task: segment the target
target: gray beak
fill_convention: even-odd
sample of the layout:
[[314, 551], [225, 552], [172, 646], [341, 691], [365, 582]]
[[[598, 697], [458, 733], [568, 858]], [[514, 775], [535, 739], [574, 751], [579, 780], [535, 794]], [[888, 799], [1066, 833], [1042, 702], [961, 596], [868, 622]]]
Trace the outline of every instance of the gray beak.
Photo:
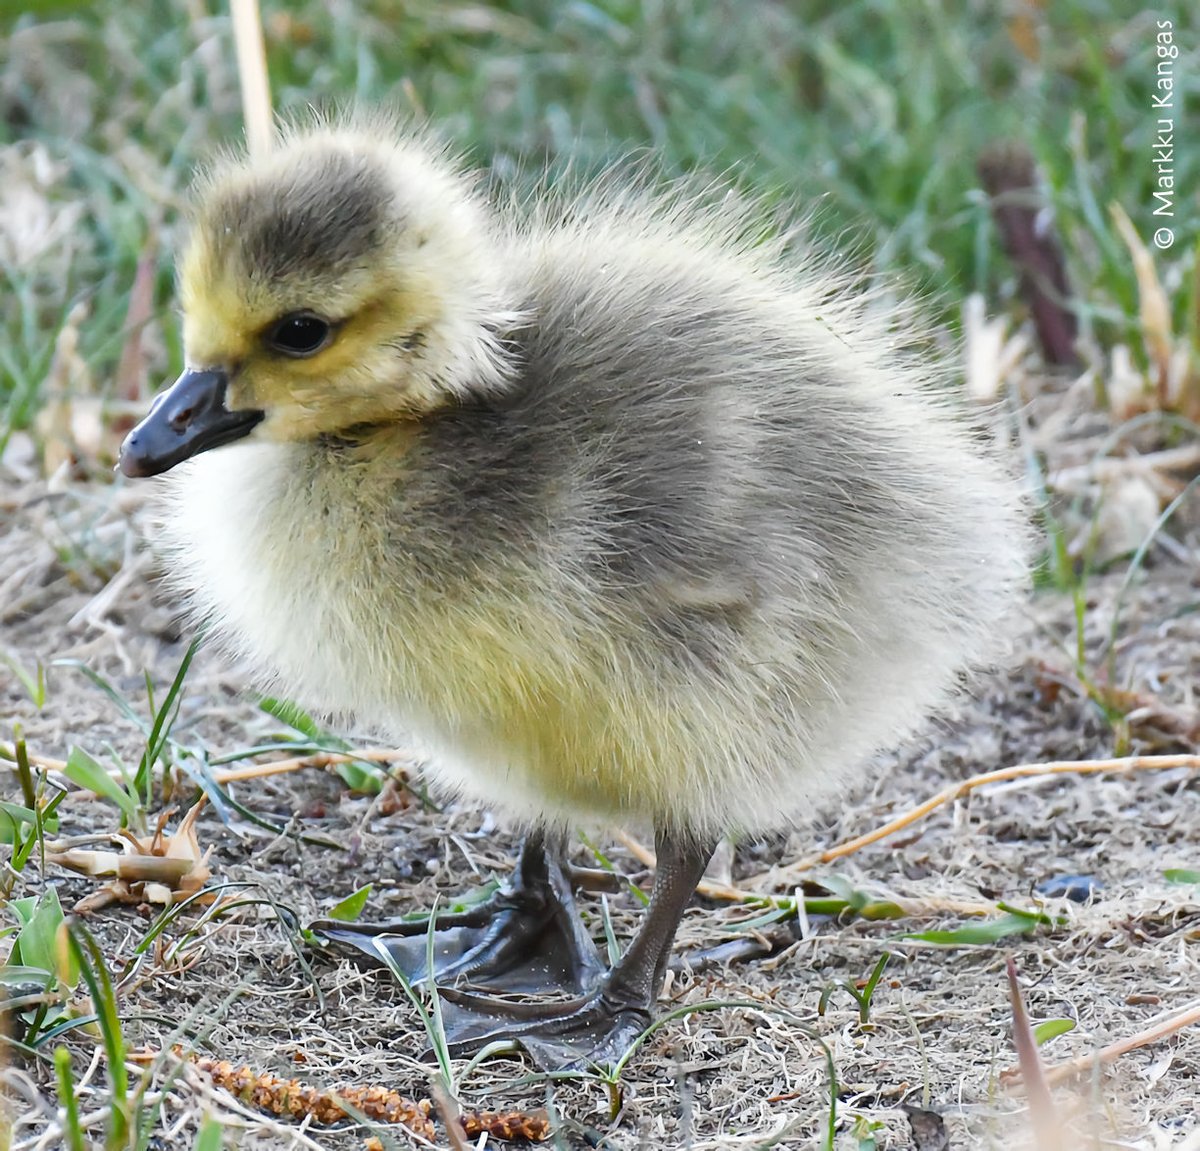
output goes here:
[[164, 473], [187, 458], [246, 436], [265, 417], [262, 411], [230, 411], [224, 406], [228, 379], [225, 371], [208, 369], [187, 369], [168, 390], [157, 397], [149, 413], [124, 439], [117, 466], [128, 477], [147, 477]]

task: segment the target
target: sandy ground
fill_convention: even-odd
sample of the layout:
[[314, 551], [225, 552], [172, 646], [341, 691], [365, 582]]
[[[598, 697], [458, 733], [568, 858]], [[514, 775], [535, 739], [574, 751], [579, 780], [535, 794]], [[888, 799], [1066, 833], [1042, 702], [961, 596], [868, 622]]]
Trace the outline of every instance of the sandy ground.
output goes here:
[[[803, 875], [910, 902], [917, 913], [896, 922], [819, 918], [773, 931], [779, 950], [767, 960], [672, 974], [664, 999], [669, 1008], [719, 999], [748, 1003], [675, 1019], [650, 1037], [614, 1089], [596, 1081], [545, 1082], [514, 1056], [455, 1066], [455, 1093], [464, 1106], [552, 1108], [560, 1146], [731, 1148], [815, 1147], [829, 1118], [831, 1060], [837, 1076], [838, 1148], [932, 1148], [1024, 1145], [1025, 1099], [1000, 1078], [1015, 1063], [1004, 959], [1014, 957], [1033, 1019], [1071, 1018], [1077, 1026], [1042, 1049], [1047, 1064], [1089, 1054], [1197, 1001], [1200, 991], [1200, 888], [1166, 881], [1165, 870], [1199, 866], [1200, 778], [1184, 767], [1130, 775], [1071, 776], [998, 785], [957, 801], [897, 836]], [[283, 833], [205, 812], [199, 830], [217, 883], [240, 883], [253, 900], [186, 937], [183, 964], [160, 949], [134, 962], [154, 912], [143, 906], [110, 906], [89, 921], [121, 984], [120, 1006], [129, 1046], [157, 1049], [189, 1040], [212, 1056], [322, 1086], [380, 1084], [414, 1096], [429, 1095], [428, 1066], [414, 1058], [427, 1041], [414, 1007], [391, 982], [302, 948], [280, 907], [306, 921], [363, 883], [376, 883], [367, 916], [393, 915], [505, 874], [516, 839], [487, 812], [450, 805], [437, 810], [352, 796], [334, 775], [312, 770], [234, 786], [236, 799]], [[57, 492], [11, 468], [0, 473], [0, 646], [25, 666], [82, 659], [144, 713], [143, 668], [162, 692], [186, 647], [143, 545], [148, 519], [138, 492], [104, 485], [64, 484]], [[1074, 604], [1063, 592], [1044, 592], [1030, 603], [1008, 668], [985, 678], [921, 739], [882, 759], [845, 800], [784, 840], [738, 846], [729, 875], [736, 884], [785, 893], [802, 878], [788, 863], [877, 826], [953, 781], [1012, 763], [1111, 755], [1120, 735], [1086, 696], [1073, 670]], [[1198, 729], [1193, 690], [1200, 677], [1200, 621], [1194, 540], [1186, 538], [1134, 580], [1120, 601], [1123, 570], [1089, 580], [1085, 593], [1088, 658], [1094, 667], [1120, 604], [1116, 662], [1133, 752], [1194, 751]], [[1200, 1148], [1200, 1027], [1190, 1028], [1055, 1090], [1077, 1147]], [[36, 711], [16, 678], [0, 663], [0, 721], [20, 724], [35, 755], [63, 756], [72, 744], [135, 764], [145, 739], [113, 701], [70, 665], [50, 667], [47, 705]], [[246, 1148], [362, 1148], [368, 1130], [294, 1126], [239, 1106], [193, 1071], [169, 1080], [159, 1067], [148, 1088], [159, 1104], [149, 1146], [185, 1146], [200, 1114], [215, 1108]], [[188, 679], [174, 739], [200, 757], [246, 747], [278, 731], [238, 672], [201, 652]], [[1059, 925], [993, 945], [937, 947], [903, 934], [963, 924], [945, 902], [1042, 908]], [[16, 1059], [7, 1070], [17, 1147], [57, 1147], [52, 1069], [44, 1062]], [[680, 956], [724, 941], [747, 908], [696, 898], [679, 935]], [[116, 829], [115, 809], [79, 792], [63, 805], [61, 836]], [[33, 860], [13, 894], [34, 894], [53, 884], [68, 907], [97, 884]], [[104, 1106], [104, 1071], [89, 1037], [72, 1037], [83, 1112]], [[822, 989], [866, 977], [885, 950], [892, 955], [864, 1027], [849, 993], [837, 989], [819, 1016]], [[632, 882], [646, 886], [650, 873], [602, 827], [589, 838]], [[1066, 874], [1091, 877], [1087, 902], [1038, 896], [1037, 885]], [[638, 904], [627, 893], [608, 900], [618, 938], [629, 937]], [[183, 941], [198, 919], [185, 913], [163, 934], [164, 943]], [[394, 1127], [378, 1133], [387, 1147], [420, 1145]], [[599, 902], [586, 903], [598, 932]], [[577, 862], [596, 863], [581, 845]]]

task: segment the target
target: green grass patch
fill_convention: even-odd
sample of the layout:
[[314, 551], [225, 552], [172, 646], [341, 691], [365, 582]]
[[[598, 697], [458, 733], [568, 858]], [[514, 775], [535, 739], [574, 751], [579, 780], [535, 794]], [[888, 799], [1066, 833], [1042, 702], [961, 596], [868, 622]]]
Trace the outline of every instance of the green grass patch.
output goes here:
[[[1068, 259], [1076, 309], [1103, 343], [1133, 337], [1138, 299], [1130, 261], [1105, 207], [1119, 201], [1145, 238], [1153, 232], [1155, 21], [1172, 19], [1181, 53], [1176, 70], [1179, 133], [1200, 88], [1195, 12], [1181, 0], [1142, 11], [1095, 0], [1062, 0], [1039, 11], [1031, 24], [1001, 6], [898, 5], [869, 0], [783, 4], [526, 0], [496, 3], [375, 0], [353, 5], [264, 4], [268, 60], [276, 105], [286, 112], [337, 102], [383, 103], [434, 120], [477, 161], [511, 182], [571, 163], [586, 172], [634, 149], [652, 150], [669, 174], [701, 170], [724, 175], [771, 200], [817, 209], [816, 232], [876, 268], [933, 294], [948, 319], [973, 289], [1000, 307], [1015, 294], [1015, 277], [1000, 249], [974, 167], [984, 149], [999, 138], [1022, 141], [1038, 159]], [[8, 225], [3, 290], [11, 303], [0, 322], [0, 445], [59, 392], [89, 391], [115, 402], [146, 379], [152, 387], [181, 366], [170, 270], [181, 201], [193, 164], [242, 132], [232, 38], [224, 7], [155, 0], [137, 6], [59, 1], [31, 13], [0, 5], [5, 113], [0, 123], [6, 185], [19, 190], [29, 215]], [[1177, 197], [1174, 248], [1157, 254], [1180, 331], [1195, 305], [1193, 239], [1200, 230], [1200, 205], [1182, 190], [1200, 186], [1200, 149], [1176, 148]], [[150, 312], [135, 319], [142, 338], [133, 381], [120, 378], [131, 292], [140, 263], [149, 275]]]

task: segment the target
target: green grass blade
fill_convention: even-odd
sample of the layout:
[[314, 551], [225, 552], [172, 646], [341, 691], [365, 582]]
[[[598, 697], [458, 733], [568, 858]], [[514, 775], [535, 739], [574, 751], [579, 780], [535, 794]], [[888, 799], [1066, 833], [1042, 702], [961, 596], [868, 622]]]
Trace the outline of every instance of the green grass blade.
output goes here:
[[1172, 868], [1164, 871], [1164, 876], [1168, 882], [1176, 884], [1191, 885], [1200, 884], [1200, 870], [1179, 868]]
[[197, 635], [188, 646], [161, 706], [153, 710], [153, 720], [146, 747], [135, 776], [135, 787], [144, 804], [149, 805], [151, 801], [152, 766], [158, 761], [169, 738], [170, 732], [178, 714], [179, 698], [193, 659], [203, 640], [203, 635]]
[[359, 919], [373, 889], [373, 884], [368, 884], [361, 887], [335, 905], [328, 913], [330, 918], [345, 922], [354, 922]]
[[46, 695], [44, 669], [42, 665], [38, 662], [35, 672], [31, 674], [16, 658], [4, 649], [0, 649], [0, 662], [7, 666], [20, 683], [31, 700], [39, 711], [44, 707]]
[[919, 941], [941, 946], [977, 946], [994, 944], [1014, 934], [1029, 934], [1038, 928], [1039, 918], [1025, 915], [1007, 914], [995, 919], [981, 924], [970, 924], [950, 930], [932, 930], [916, 933], [907, 933], [900, 938]]
[[112, 778], [106, 768], [80, 747], [71, 747], [63, 773], [73, 782], [85, 789], [114, 803], [122, 812], [122, 824], [127, 825], [136, 821], [138, 814], [137, 806], [131, 795]]
[[111, 1099], [105, 1146], [107, 1151], [120, 1151], [128, 1146], [131, 1123], [127, 1076], [125, 1066], [126, 1048], [112, 980], [97, 942], [82, 922], [77, 920], [66, 927], [67, 941], [90, 995], [97, 1015], [108, 1065], [108, 1077]]
[[1068, 1018], [1058, 1018], [1040, 1022], [1034, 1026], [1033, 1033], [1036, 1044], [1042, 1046], [1058, 1036], [1074, 1030], [1076, 1026], [1075, 1020]]
[[263, 697], [259, 702], [260, 709], [299, 733], [314, 744], [321, 744], [332, 750], [344, 751], [349, 749], [349, 744], [331, 735], [307, 712], [292, 701], [271, 697]]
[[54, 1051], [53, 1059], [60, 1103], [64, 1110], [63, 1133], [68, 1151], [85, 1151], [84, 1135], [81, 1127], [72, 1069], [70, 1050], [59, 1045]]
[[194, 1151], [220, 1151], [223, 1144], [223, 1126], [219, 1120], [210, 1113], [206, 1113], [202, 1121], [194, 1146]]

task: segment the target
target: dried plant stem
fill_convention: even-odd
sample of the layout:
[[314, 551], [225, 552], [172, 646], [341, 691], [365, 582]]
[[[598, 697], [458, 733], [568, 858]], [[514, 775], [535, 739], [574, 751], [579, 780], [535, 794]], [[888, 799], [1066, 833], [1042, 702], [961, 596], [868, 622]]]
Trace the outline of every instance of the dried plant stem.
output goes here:
[[[907, 828], [934, 811], [979, 788], [998, 783], [1074, 774], [1130, 774], [1136, 772], [1183, 768], [1200, 770], [1200, 755], [1180, 754], [1022, 764], [983, 773], [950, 785], [913, 808], [869, 832], [781, 868], [774, 868], [752, 877], [744, 888], [704, 879], [696, 890], [706, 897], [739, 902], [764, 898], [763, 888], [793, 887], [795, 877], [817, 866], [842, 858]], [[343, 753], [325, 752], [214, 771], [213, 779], [220, 784], [262, 777], [314, 767], [322, 769], [354, 761], [383, 762], [412, 758], [411, 753], [398, 749], [361, 749]], [[654, 868], [656, 860], [652, 851], [618, 828], [612, 833], [643, 865]], [[28, 752], [28, 761], [36, 767], [61, 773], [66, 767], [65, 761]], [[0, 763], [15, 764], [15, 748], [0, 743]], [[956, 908], [969, 914], [973, 904]]]
[[[362, 749], [343, 753], [322, 752], [233, 768], [213, 770], [212, 777], [220, 785], [311, 768], [325, 769], [346, 763], [359, 762], [385, 763], [400, 760], [413, 761], [413, 753], [400, 749]], [[46, 771], [63, 773], [68, 765], [62, 760], [29, 752], [27, 756], [30, 764]], [[10, 745], [0, 744], [0, 764], [15, 764], [15, 750]], [[123, 778], [120, 771], [113, 769], [108, 774], [115, 779]]]
[[1014, 960], [1009, 956], [1006, 960], [1006, 969], [1013, 1020], [1013, 1038], [1018, 1057], [1019, 1073], [1030, 1107], [1031, 1119], [1039, 1147], [1056, 1148], [1063, 1145], [1063, 1133], [1050, 1091], [1035, 1035], [1025, 1005]]
[[[171, 1053], [207, 1074], [215, 1085], [245, 1105], [295, 1123], [304, 1120], [326, 1127], [361, 1115], [370, 1120], [401, 1124], [427, 1141], [434, 1137], [433, 1106], [428, 1099], [414, 1100], [383, 1086], [323, 1088], [223, 1060], [175, 1049]], [[464, 1135], [473, 1139], [485, 1133], [492, 1139], [522, 1142], [540, 1142], [549, 1137], [549, 1122], [545, 1112], [460, 1110], [441, 1092], [438, 1106], [452, 1144]], [[147, 1064], [161, 1057], [161, 1052], [148, 1049], [131, 1055], [133, 1064]]]
[[1200, 465], [1200, 444], [1188, 444], [1141, 454], [1098, 459], [1085, 464], [1061, 468], [1046, 475], [1047, 486], [1058, 492], [1078, 492], [1089, 484], [1135, 474], [1169, 471], [1191, 472]]
[[[995, 904], [936, 898], [911, 899], [889, 895], [881, 897], [881, 901], [893, 904], [906, 916], [938, 915], [945, 914], [987, 916], [996, 914]], [[768, 892], [749, 889], [703, 879], [696, 889], [697, 893], [708, 898], [740, 903], [768, 902], [779, 897]], [[656, 857], [653, 851], [622, 830], [615, 829], [611, 833], [639, 862], [650, 868], [656, 867]]]
[[258, 764], [252, 764], [237, 768], [214, 770], [213, 779], [219, 784], [223, 784], [279, 774], [310, 768], [324, 769], [342, 764], [356, 762], [389, 762], [399, 759], [412, 760], [411, 753], [395, 749], [366, 749], [345, 753], [318, 753]]
[[1051, 222], [1047, 223], [1044, 210], [1045, 198], [1035, 159], [1026, 145], [1017, 141], [1006, 141], [990, 146], [979, 159], [978, 170], [989, 199], [992, 215], [1009, 255], [1020, 274], [1020, 291], [1032, 314], [1036, 333], [1047, 363], [1072, 366], [1078, 361], [1074, 346], [1078, 335], [1078, 322], [1067, 302], [1073, 299], [1062, 248]]
[[1047, 1070], [1045, 1076], [1047, 1084], [1051, 1086], [1057, 1085], [1081, 1073], [1087, 1072], [1097, 1065], [1104, 1066], [1129, 1052], [1156, 1042], [1190, 1026], [1200, 1023], [1200, 1001], [1165, 1017], [1149, 1027], [1133, 1035], [1105, 1046], [1096, 1052], [1061, 1063]]
[[272, 138], [272, 114], [266, 58], [258, 0], [230, 0], [248, 148], [251, 158], [261, 158], [270, 151]]
[[[709, 880], [701, 880], [695, 890], [704, 897], [739, 902], [758, 897], [754, 893], [729, 885]], [[612, 828], [610, 833], [638, 862], [653, 870], [656, 866], [656, 856], [654, 852], [620, 828]]]
[[1177, 410], [1179, 397], [1171, 393], [1171, 364], [1174, 343], [1169, 298], [1155, 268], [1154, 259], [1122, 206], [1115, 202], [1109, 205], [1110, 216], [1129, 250], [1139, 294], [1139, 317], [1144, 344], [1156, 374], [1157, 405], [1164, 410]]
[[461, 1116], [456, 1103], [442, 1085], [441, 1080], [435, 1079], [430, 1082], [430, 1094], [434, 1105], [442, 1122], [451, 1151], [468, 1151], [468, 1146], [461, 1132]]
[[[38, 755], [32, 752], [26, 752], [28, 762], [33, 766], [48, 771], [63, 772], [67, 766], [65, 761], [45, 756]], [[15, 749], [10, 745], [0, 744], [0, 762], [11, 768], [15, 767]]]
[[1200, 755], [1180, 754], [1023, 764], [984, 773], [950, 785], [922, 803], [871, 831], [782, 868], [776, 868], [752, 877], [747, 883], [752, 887], [791, 885], [791, 878], [814, 867], [849, 855], [905, 829], [936, 810], [977, 789], [988, 785], [1016, 780], [1076, 774], [1130, 774], [1135, 772], [1183, 768], [1200, 770]]
[[[950, 785], [922, 803], [868, 833], [843, 842], [820, 853], [780, 868], [774, 868], [751, 877], [744, 888], [702, 879], [696, 890], [704, 897], [739, 902], [768, 899], [767, 890], [793, 887], [798, 876], [820, 865], [847, 856], [906, 828], [938, 809], [983, 786], [1016, 780], [1044, 778], [1070, 774], [1129, 774], [1133, 772], [1182, 768], [1200, 770], [1200, 755], [1181, 754], [1023, 764], [984, 773]], [[918, 914], [931, 911], [964, 914], [993, 914], [995, 906], [951, 901], [911, 901], [892, 899], [906, 913]], [[620, 829], [614, 829], [611, 834], [643, 865], [652, 868], [656, 865], [655, 854], [651, 850]]]

